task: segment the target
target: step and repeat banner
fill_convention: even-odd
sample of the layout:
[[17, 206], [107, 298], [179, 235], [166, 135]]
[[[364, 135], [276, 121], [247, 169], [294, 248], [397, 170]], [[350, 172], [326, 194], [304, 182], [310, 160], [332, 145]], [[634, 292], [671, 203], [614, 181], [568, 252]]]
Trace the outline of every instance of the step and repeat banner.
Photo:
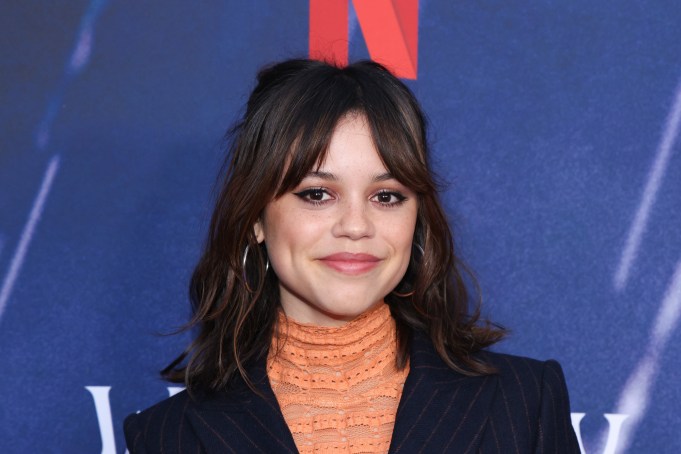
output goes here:
[[0, 453], [124, 453], [122, 418], [180, 390], [160, 380], [158, 373], [187, 343], [192, 333], [168, 336], [190, 316], [186, 287], [208, 226], [215, 179], [223, 159], [224, 133], [240, 115], [259, 67], [284, 58], [314, 56], [344, 61], [371, 58], [389, 65], [414, 90], [428, 115], [435, 167], [446, 184], [442, 195], [465, 258], [480, 278], [486, 315], [513, 332], [498, 350], [541, 359], [556, 358], [565, 370], [571, 398], [572, 420], [584, 453], [681, 453], [681, 328], [681, 37], [681, 6], [675, 1], [590, 1], [310, 0], [188, 1], [74, 0], [68, 2], [12, 1], [0, 3], [0, 365]]

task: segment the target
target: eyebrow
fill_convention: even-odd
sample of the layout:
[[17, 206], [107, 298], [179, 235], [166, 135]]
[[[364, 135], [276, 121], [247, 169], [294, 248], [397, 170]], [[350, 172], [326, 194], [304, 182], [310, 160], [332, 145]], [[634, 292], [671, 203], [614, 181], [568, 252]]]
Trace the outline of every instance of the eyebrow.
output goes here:
[[385, 173], [374, 176], [373, 179], [374, 182], [381, 182], [395, 179], [395, 178], [391, 173], [387, 172], [385, 172]]
[[[332, 173], [320, 171], [312, 171], [307, 174], [305, 178], [317, 178], [328, 181], [337, 181], [340, 179]], [[375, 175], [372, 179], [372, 181], [377, 182], [381, 182], [396, 179], [389, 171], [384, 173]]]
[[313, 171], [308, 173], [305, 177], [306, 178], [317, 178], [328, 181], [338, 181], [338, 178], [333, 174], [328, 172], [318, 171]]

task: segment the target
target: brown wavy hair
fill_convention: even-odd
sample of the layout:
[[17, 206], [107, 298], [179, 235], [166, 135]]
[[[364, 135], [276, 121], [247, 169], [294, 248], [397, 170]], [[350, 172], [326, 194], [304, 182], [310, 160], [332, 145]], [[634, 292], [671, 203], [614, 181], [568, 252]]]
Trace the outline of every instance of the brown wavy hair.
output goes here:
[[[468, 375], [488, 374], [495, 371], [472, 354], [500, 340], [504, 335], [503, 329], [480, 318], [479, 297], [472, 298], [467, 286], [477, 287], [475, 279], [456, 255], [452, 235], [438, 196], [438, 186], [430, 166], [424, 114], [409, 88], [381, 65], [370, 61], [362, 61], [343, 67], [319, 61], [297, 59], [285, 61], [263, 69], [258, 75], [258, 82], [249, 99], [243, 119], [229, 132], [231, 143], [204, 250], [191, 278], [190, 291], [193, 316], [186, 328], [198, 328], [198, 336], [161, 374], [168, 380], [184, 383], [190, 390], [220, 390], [239, 375], [252, 387], [247, 371], [248, 365], [266, 357], [274, 331], [279, 307], [279, 289], [277, 275], [267, 268], [266, 247], [257, 242], [253, 228], [269, 202], [297, 186], [307, 173], [323, 160], [336, 125], [347, 114], [361, 114], [366, 118], [378, 153], [390, 174], [418, 195], [418, 212], [412, 256], [407, 272], [395, 291], [384, 297], [397, 324], [398, 342], [398, 368], [406, 367], [409, 339], [413, 329], [427, 333], [440, 356], [451, 368]], [[245, 270], [242, 264], [247, 247], [249, 252]]]

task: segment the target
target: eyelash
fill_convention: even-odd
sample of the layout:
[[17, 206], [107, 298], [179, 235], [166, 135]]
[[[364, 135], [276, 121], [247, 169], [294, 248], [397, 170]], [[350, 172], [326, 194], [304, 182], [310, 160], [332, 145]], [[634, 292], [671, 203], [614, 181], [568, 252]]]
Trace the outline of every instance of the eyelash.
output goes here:
[[[310, 188], [293, 194], [304, 201], [315, 206], [320, 206], [328, 202], [328, 200], [313, 200], [308, 197], [314, 194], [319, 194], [323, 197], [325, 195], [331, 195], [327, 189], [322, 187]], [[384, 202], [376, 201], [382, 206], [388, 208], [398, 207], [404, 203], [407, 199], [407, 197], [400, 193], [395, 191], [384, 190], [380, 190], [371, 197], [373, 198], [385, 195], [396, 198], [397, 200], [393, 202]]]
[[397, 200], [393, 202], [379, 202], [382, 206], [389, 207], [397, 207], [401, 205], [406, 201], [407, 197], [400, 193], [395, 191], [383, 190], [377, 192], [374, 197], [385, 195], [393, 197]]
[[330, 195], [328, 191], [324, 188], [312, 188], [306, 189], [302, 191], [294, 193], [298, 197], [304, 201], [311, 204], [315, 206], [320, 206], [327, 202], [326, 200], [315, 200], [308, 198], [313, 194], [317, 193], [321, 193], [323, 198], [323, 195]]

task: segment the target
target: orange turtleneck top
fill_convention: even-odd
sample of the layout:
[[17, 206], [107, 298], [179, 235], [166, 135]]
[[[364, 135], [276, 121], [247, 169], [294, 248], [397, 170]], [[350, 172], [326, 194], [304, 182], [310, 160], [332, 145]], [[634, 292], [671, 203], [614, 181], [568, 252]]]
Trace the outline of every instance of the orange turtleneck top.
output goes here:
[[280, 312], [278, 329], [273, 339], [267, 363], [267, 372], [270, 383], [298, 449], [302, 453], [386, 453], [389, 449], [397, 408], [409, 368], [396, 369], [396, 325], [386, 304], [381, 304], [340, 327], [326, 327], [297, 323]]

